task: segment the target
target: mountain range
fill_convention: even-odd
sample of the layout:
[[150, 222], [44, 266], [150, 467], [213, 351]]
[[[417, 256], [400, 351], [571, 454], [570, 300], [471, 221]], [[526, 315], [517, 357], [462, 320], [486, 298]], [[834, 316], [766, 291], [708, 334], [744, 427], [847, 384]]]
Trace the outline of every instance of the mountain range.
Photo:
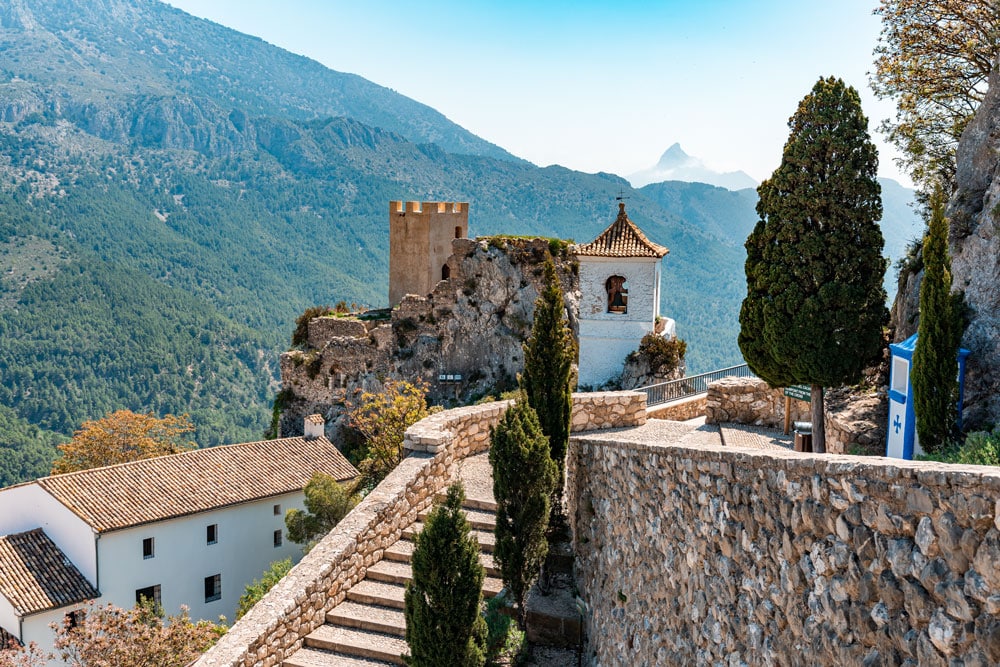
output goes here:
[[0, 7], [0, 376], [0, 486], [46, 472], [54, 445], [86, 421], [118, 409], [191, 414], [200, 446], [259, 438], [266, 427], [276, 386], [276, 356], [287, 347], [296, 316], [309, 306], [340, 301], [383, 307], [387, 303], [388, 200], [469, 201], [471, 235], [526, 234], [590, 240], [615, 218], [615, 196], [625, 192], [629, 214], [652, 239], [672, 249], [664, 264], [662, 312], [677, 320], [681, 336], [687, 339], [689, 373], [739, 362], [737, 312], [744, 293], [742, 241], [753, 224], [755, 193], [691, 183], [657, 183], [635, 190], [620, 176], [533, 165], [473, 135], [430, 108], [354, 75], [345, 74], [152, 0], [9, 0]]

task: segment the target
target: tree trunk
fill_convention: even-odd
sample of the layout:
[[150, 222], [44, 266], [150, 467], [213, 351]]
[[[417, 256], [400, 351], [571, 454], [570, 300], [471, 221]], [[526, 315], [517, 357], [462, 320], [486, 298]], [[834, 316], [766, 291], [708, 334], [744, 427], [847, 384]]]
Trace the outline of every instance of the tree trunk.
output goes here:
[[824, 402], [824, 390], [822, 386], [811, 385], [811, 402], [810, 402], [812, 426], [812, 449], [814, 453], [826, 453], [824, 415], [825, 417]]

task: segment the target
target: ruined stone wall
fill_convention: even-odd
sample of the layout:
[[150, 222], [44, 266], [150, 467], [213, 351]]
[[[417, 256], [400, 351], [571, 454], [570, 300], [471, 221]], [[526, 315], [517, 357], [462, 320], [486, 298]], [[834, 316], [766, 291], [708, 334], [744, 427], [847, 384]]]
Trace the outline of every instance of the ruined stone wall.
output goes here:
[[[281, 435], [301, 434], [302, 418], [316, 412], [326, 418], [328, 438], [338, 441], [348, 403], [355, 401], [363, 391], [380, 391], [386, 380], [424, 381], [429, 387], [428, 399], [437, 404], [467, 403], [478, 397], [514, 388], [517, 374], [523, 369], [522, 343], [530, 332], [535, 303], [544, 281], [543, 263], [551, 254], [548, 239], [511, 239], [501, 238], [451, 240], [452, 255], [448, 259], [450, 279], [439, 281], [428, 296], [406, 296], [395, 310], [378, 312], [380, 319], [365, 321], [342, 318], [318, 318], [309, 323], [308, 346], [281, 355], [282, 387], [288, 392], [280, 421]], [[572, 258], [560, 254], [555, 260], [572, 328], [577, 331], [578, 282]], [[441, 375], [462, 377], [459, 382], [439, 381]]]
[[576, 557], [576, 581], [585, 605], [591, 665], [798, 665], [1000, 665], [1000, 469], [965, 467], [776, 451], [613, 442], [613, 433], [572, 437], [567, 466], [567, 490]]
[[[489, 431], [499, 420], [509, 401], [458, 408], [434, 414], [408, 428], [403, 444], [411, 453], [274, 587], [207, 652], [190, 667], [276, 667], [303, 645], [303, 638], [325, 622], [325, 614], [345, 599], [347, 590], [365, 577], [368, 568], [380, 559], [385, 548], [398, 540], [403, 529], [411, 524], [419, 513], [431, 505], [436, 494], [455, 478], [460, 460], [489, 448]], [[639, 425], [645, 421], [645, 395], [637, 392], [610, 392], [594, 394], [573, 394], [573, 430]]]

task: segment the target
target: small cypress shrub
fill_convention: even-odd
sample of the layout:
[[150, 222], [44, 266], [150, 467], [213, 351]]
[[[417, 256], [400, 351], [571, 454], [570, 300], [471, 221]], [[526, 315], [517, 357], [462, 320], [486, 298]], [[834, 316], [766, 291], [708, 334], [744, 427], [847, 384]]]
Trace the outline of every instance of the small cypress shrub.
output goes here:
[[928, 453], [943, 451], [949, 447], [957, 434], [957, 355], [961, 337], [960, 310], [960, 296], [951, 294], [950, 258], [947, 245], [948, 223], [944, 215], [943, 195], [939, 186], [933, 193], [931, 217], [923, 244], [924, 277], [921, 282], [919, 298], [920, 314], [917, 343], [914, 352], [911, 376], [917, 432], [921, 446]]
[[497, 507], [494, 556], [499, 566], [504, 584], [513, 599], [518, 605], [523, 620], [523, 603], [528, 590], [538, 575], [548, 551], [546, 536], [550, 511], [550, 498], [556, 486], [558, 467], [550, 456], [548, 442], [541, 430], [537, 416], [522, 391], [520, 396], [491, 431], [491, 447], [489, 455], [493, 473], [493, 486]]
[[436, 506], [427, 519], [424, 530], [418, 535], [412, 561], [413, 578], [406, 588], [404, 599], [406, 624], [405, 637], [411, 653], [404, 657], [406, 664], [416, 667], [482, 667], [485, 663], [486, 633], [485, 622], [480, 612], [485, 571], [479, 561], [479, 545], [470, 533], [469, 524], [461, 508], [465, 496], [462, 484], [456, 483], [449, 488], [445, 502]]
[[535, 411], [543, 433], [547, 436], [551, 457], [558, 467], [557, 485], [554, 492], [561, 493], [563, 467], [569, 437], [572, 401], [571, 371], [576, 352], [572, 335], [566, 323], [564, 298], [552, 259], [547, 259], [544, 266], [545, 286], [535, 303], [534, 317], [531, 334], [524, 347], [525, 363], [521, 384], [530, 405]]

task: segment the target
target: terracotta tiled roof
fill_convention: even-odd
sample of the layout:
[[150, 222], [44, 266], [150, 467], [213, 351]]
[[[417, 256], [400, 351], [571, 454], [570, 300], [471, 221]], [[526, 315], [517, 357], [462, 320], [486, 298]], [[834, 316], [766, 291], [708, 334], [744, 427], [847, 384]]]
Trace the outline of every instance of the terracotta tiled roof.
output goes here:
[[321, 415], [317, 414], [312, 414], [306, 417], [305, 416], [305, 421], [312, 424], [325, 425], [325, 421]]
[[40, 478], [37, 483], [97, 531], [104, 532], [218, 508], [301, 490], [315, 472], [321, 471], [341, 480], [353, 479], [359, 473], [326, 437], [310, 439], [294, 437], [267, 441], [215, 447], [83, 471]]
[[662, 258], [670, 251], [665, 247], [651, 242], [643, 233], [626, 215], [624, 203], [620, 203], [618, 218], [592, 242], [576, 246], [575, 251], [578, 256], [623, 257], [651, 257]]
[[11, 604], [18, 615], [23, 616], [96, 598], [99, 594], [47, 535], [40, 529], [0, 537], [0, 592]]

